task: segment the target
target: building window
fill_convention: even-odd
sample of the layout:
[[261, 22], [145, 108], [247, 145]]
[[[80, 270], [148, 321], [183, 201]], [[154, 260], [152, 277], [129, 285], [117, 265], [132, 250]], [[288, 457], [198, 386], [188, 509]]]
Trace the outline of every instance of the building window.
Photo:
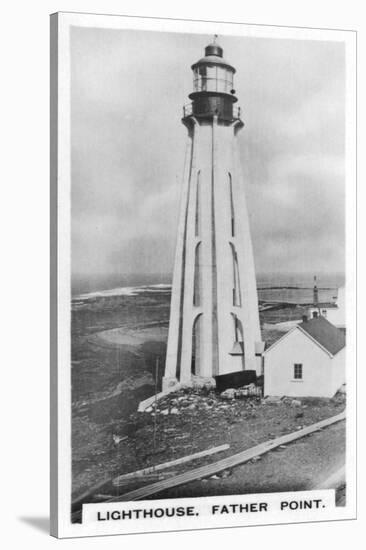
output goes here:
[[317, 311], [313, 311], [312, 316], [314, 318], [318, 318], [318, 312]]
[[303, 377], [303, 365], [301, 364], [294, 364], [294, 379], [297, 380], [301, 380]]

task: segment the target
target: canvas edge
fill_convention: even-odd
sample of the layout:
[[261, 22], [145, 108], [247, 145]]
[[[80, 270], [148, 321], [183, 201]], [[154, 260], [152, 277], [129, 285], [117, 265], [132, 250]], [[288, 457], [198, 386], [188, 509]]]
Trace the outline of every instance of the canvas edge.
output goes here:
[[[102, 534], [93, 535], [75, 534], [63, 525], [62, 517], [58, 518], [63, 508], [59, 493], [59, 468], [62, 455], [59, 460], [60, 447], [58, 425], [62, 427], [63, 411], [58, 409], [61, 404], [58, 398], [59, 387], [58, 382], [58, 357], [59, 349], [57, 340], [59, 327], [58, 321], [59, 311], [58, 304], [61, 308], [58, 284], [59, 282], [58, 271], [59, 265], [63, 258], [58, 258], [58, 218], [59, 196], [58, 181], [61, 177], [59, 173], [58, 149], [61, 139], [58, 138], [59, 126], [59, 99], [60, 93], [59, 64], [59, 43], [62, 38], [62, 25], [72, 25], [74, 15], [86, 15], [101, 16], [105, 14], [89, 14], [70, 12], [58, 12], [50, 15], [50, 164], [50, 419], [50, 534], [57, 538], [82, 538], [94, 536], [106, 536]], [[167, 529], [161, 532], [179, 532], [179, 531]], [[354, 516], [335, 519], [354, 519]], [[340, 29], [333, 29], [339, 33], [343, 31]], [[347, 29], [345, 33], [356, 32]], [[244, 23], [240, 24], [247, 26], [255, 26]], [[182, 531], [189, 531], [193, 529], [182, 529]], [[124, 17], [118, 14], [114, 14], [118, 17]], [[201, 526], [198, 530], [206, 529]], [[131, 533], [117, 533], [119, 534], [133, 534]], [[59, 237], [62, 241], [62, 232]], [[265, 25], [266, 28], [273, 25]], [[117, 534], [109, 533], [113, 536]]]
[[58, 327], [57, 318], [58, 310], [57, 305], [58, 283], [57, 271], [58, 265], [57, 251], [58, 247], [57, 215], [58, 195], [57, 177], [58, 171], [57, 153], [58, 143], [57, 135], [58, 131], [58, 26], [59, 18], [57, 13], [50, 15], [50, 534], [58, 538], [58, 386], [57, 382], [58, 376], [58, 363], [57, 359], [58, 351]]

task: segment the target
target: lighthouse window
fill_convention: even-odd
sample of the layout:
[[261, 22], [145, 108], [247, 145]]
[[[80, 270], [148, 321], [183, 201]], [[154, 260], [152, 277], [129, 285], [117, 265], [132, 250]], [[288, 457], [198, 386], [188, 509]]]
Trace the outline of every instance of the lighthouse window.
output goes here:
[[243, 328], [242, 324], [238, 317], [236, 317], [236, 341], [242, 342], [244, 341]]
[[217, 70], [217, 77], [218, 81], [224, 82], [226, 79], [226, 72], [225, 68], [221, 67], [218, 67]]
[[195, 236], [199, 236], [200, 230], [200, 171], [198, 171], [197, 175], [196, 196], [196, 202], [195, 221]]
[[199, 92], [202, 91], [216, 91], [226, 93], [230, 93], [233, 87], [233, 74], [232, 70], [224, 66], [212, 65], [202, 65], [194, 69], [194, 90]]
[[207, 75], [206, 66], [200, 66], [198, 70], [198, 91], [206, 91], [207, 81]]
[[233, 196], [232, 185], [232, 177], [230, 172], [229, 175], [229, 186], [230, 202], [231, 222], [231, 236], [235, 237], [235, 225], [234, 206]]
[[207, 66], [207, 83], [206, 87], [207, 91], [217, 91], [217, 67], [215, 66]]
[[217, 67], [217, 90], [221, 92], [228, 93], [230, 93], [230, 91], [233, 87], [233, 73], [225, 67]]
[[239, 330], [238, 319], [236, 315], [234, 314], [232, 314], [234, 321], [234, 341], [237, 342], [239, 341]]
[[233, 345], [230, 352], [230, 355], [241, 356], [242, 358], [242, 365], [244, 369], [244, 342], [243, 327], [241, 322], [239, 318], [234, 313], [230, 313], [233, 319], [234, 324]]
[[201, 305], [201, 291], [202, 287], [201, 266], [201, 242], [199, 242], [196, 247], [195, 252], [194, 280], [194, 288], [193, 301], [193, 305], [197, 307]]
[[234, 246], [231, 242], [230, 244], [233, 258], [233, 290], [232, 288], [233, 295], [233, 306], [241, 307], [241, 300], [240, 281], [238, 263], [237, 254]]
[[195, 68], [194, 71], [194, 89], [195, 91], [199, 91], [200, 90], [199, 85], [199, 76], [197, 68]]
[[192, 331], [192, 349], [191, 372], [192, 374], [197, 375], [200, 373], [200, 363], [201, 351], [202, 339], [201, 335], [202, 329], [201, 327], [202, 323], [202, 314], [199, 314], [195, 319], [193, 324]]
[[207, 66], [206, 70], [207, 76], [207, 78], [211, 79], [216, 78], [216, 74], [217, 68], [216, 66]]

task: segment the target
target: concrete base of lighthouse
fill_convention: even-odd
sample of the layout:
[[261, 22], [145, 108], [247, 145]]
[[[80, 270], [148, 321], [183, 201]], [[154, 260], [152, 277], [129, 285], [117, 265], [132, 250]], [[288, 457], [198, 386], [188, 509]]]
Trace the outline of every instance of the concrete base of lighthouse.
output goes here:
[[208, 377], [198, 376], [192, 375], [190, 379], [184, 382], [180, 382], [175, 378], [163, 377], [162, 382], [162, 392], [168, 392], [175, 391], [183, 387], [203, 388], [212, 389], [216, 388], [216, 383], [214, 377]]
[[162, 382], [162, 391], [165, 392], [174, 391], [175, 387], [177, 387], [179, 383], [178, 382], [177, 378], [169, 377], [163, 377]]

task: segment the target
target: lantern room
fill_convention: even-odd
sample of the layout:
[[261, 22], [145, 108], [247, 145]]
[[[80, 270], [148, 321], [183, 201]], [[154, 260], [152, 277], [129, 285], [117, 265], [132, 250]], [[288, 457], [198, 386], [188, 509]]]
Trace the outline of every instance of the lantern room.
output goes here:
[[225, 61], [223, 57], [223, 49], [215, 42], [208, 45], [205, 49], [205, 56], [192, 65], [193, 75], [193, 91], [189, 96], [192, 101], [191, 109], [189, 109], [191, 115], [202, 118], [217, 116], [219, 121], [228, 122], [240, 117], [237, 111], [234, 115], [233, 104], [238, 101], [235, 96], [234, 79], [235, 68]]
[[223, 52], [222, 48], [216, 44], [210, 44], [205, 49], [205, 57], [192, 66], [193, 74], [194, 72], [194, 91], [199, 92], [203, 91], [220, 92], [229, 94], [233, 94], [236, 90], [233, 90], [233, 76], [236, 70], [225, 61], [222, 56]]

